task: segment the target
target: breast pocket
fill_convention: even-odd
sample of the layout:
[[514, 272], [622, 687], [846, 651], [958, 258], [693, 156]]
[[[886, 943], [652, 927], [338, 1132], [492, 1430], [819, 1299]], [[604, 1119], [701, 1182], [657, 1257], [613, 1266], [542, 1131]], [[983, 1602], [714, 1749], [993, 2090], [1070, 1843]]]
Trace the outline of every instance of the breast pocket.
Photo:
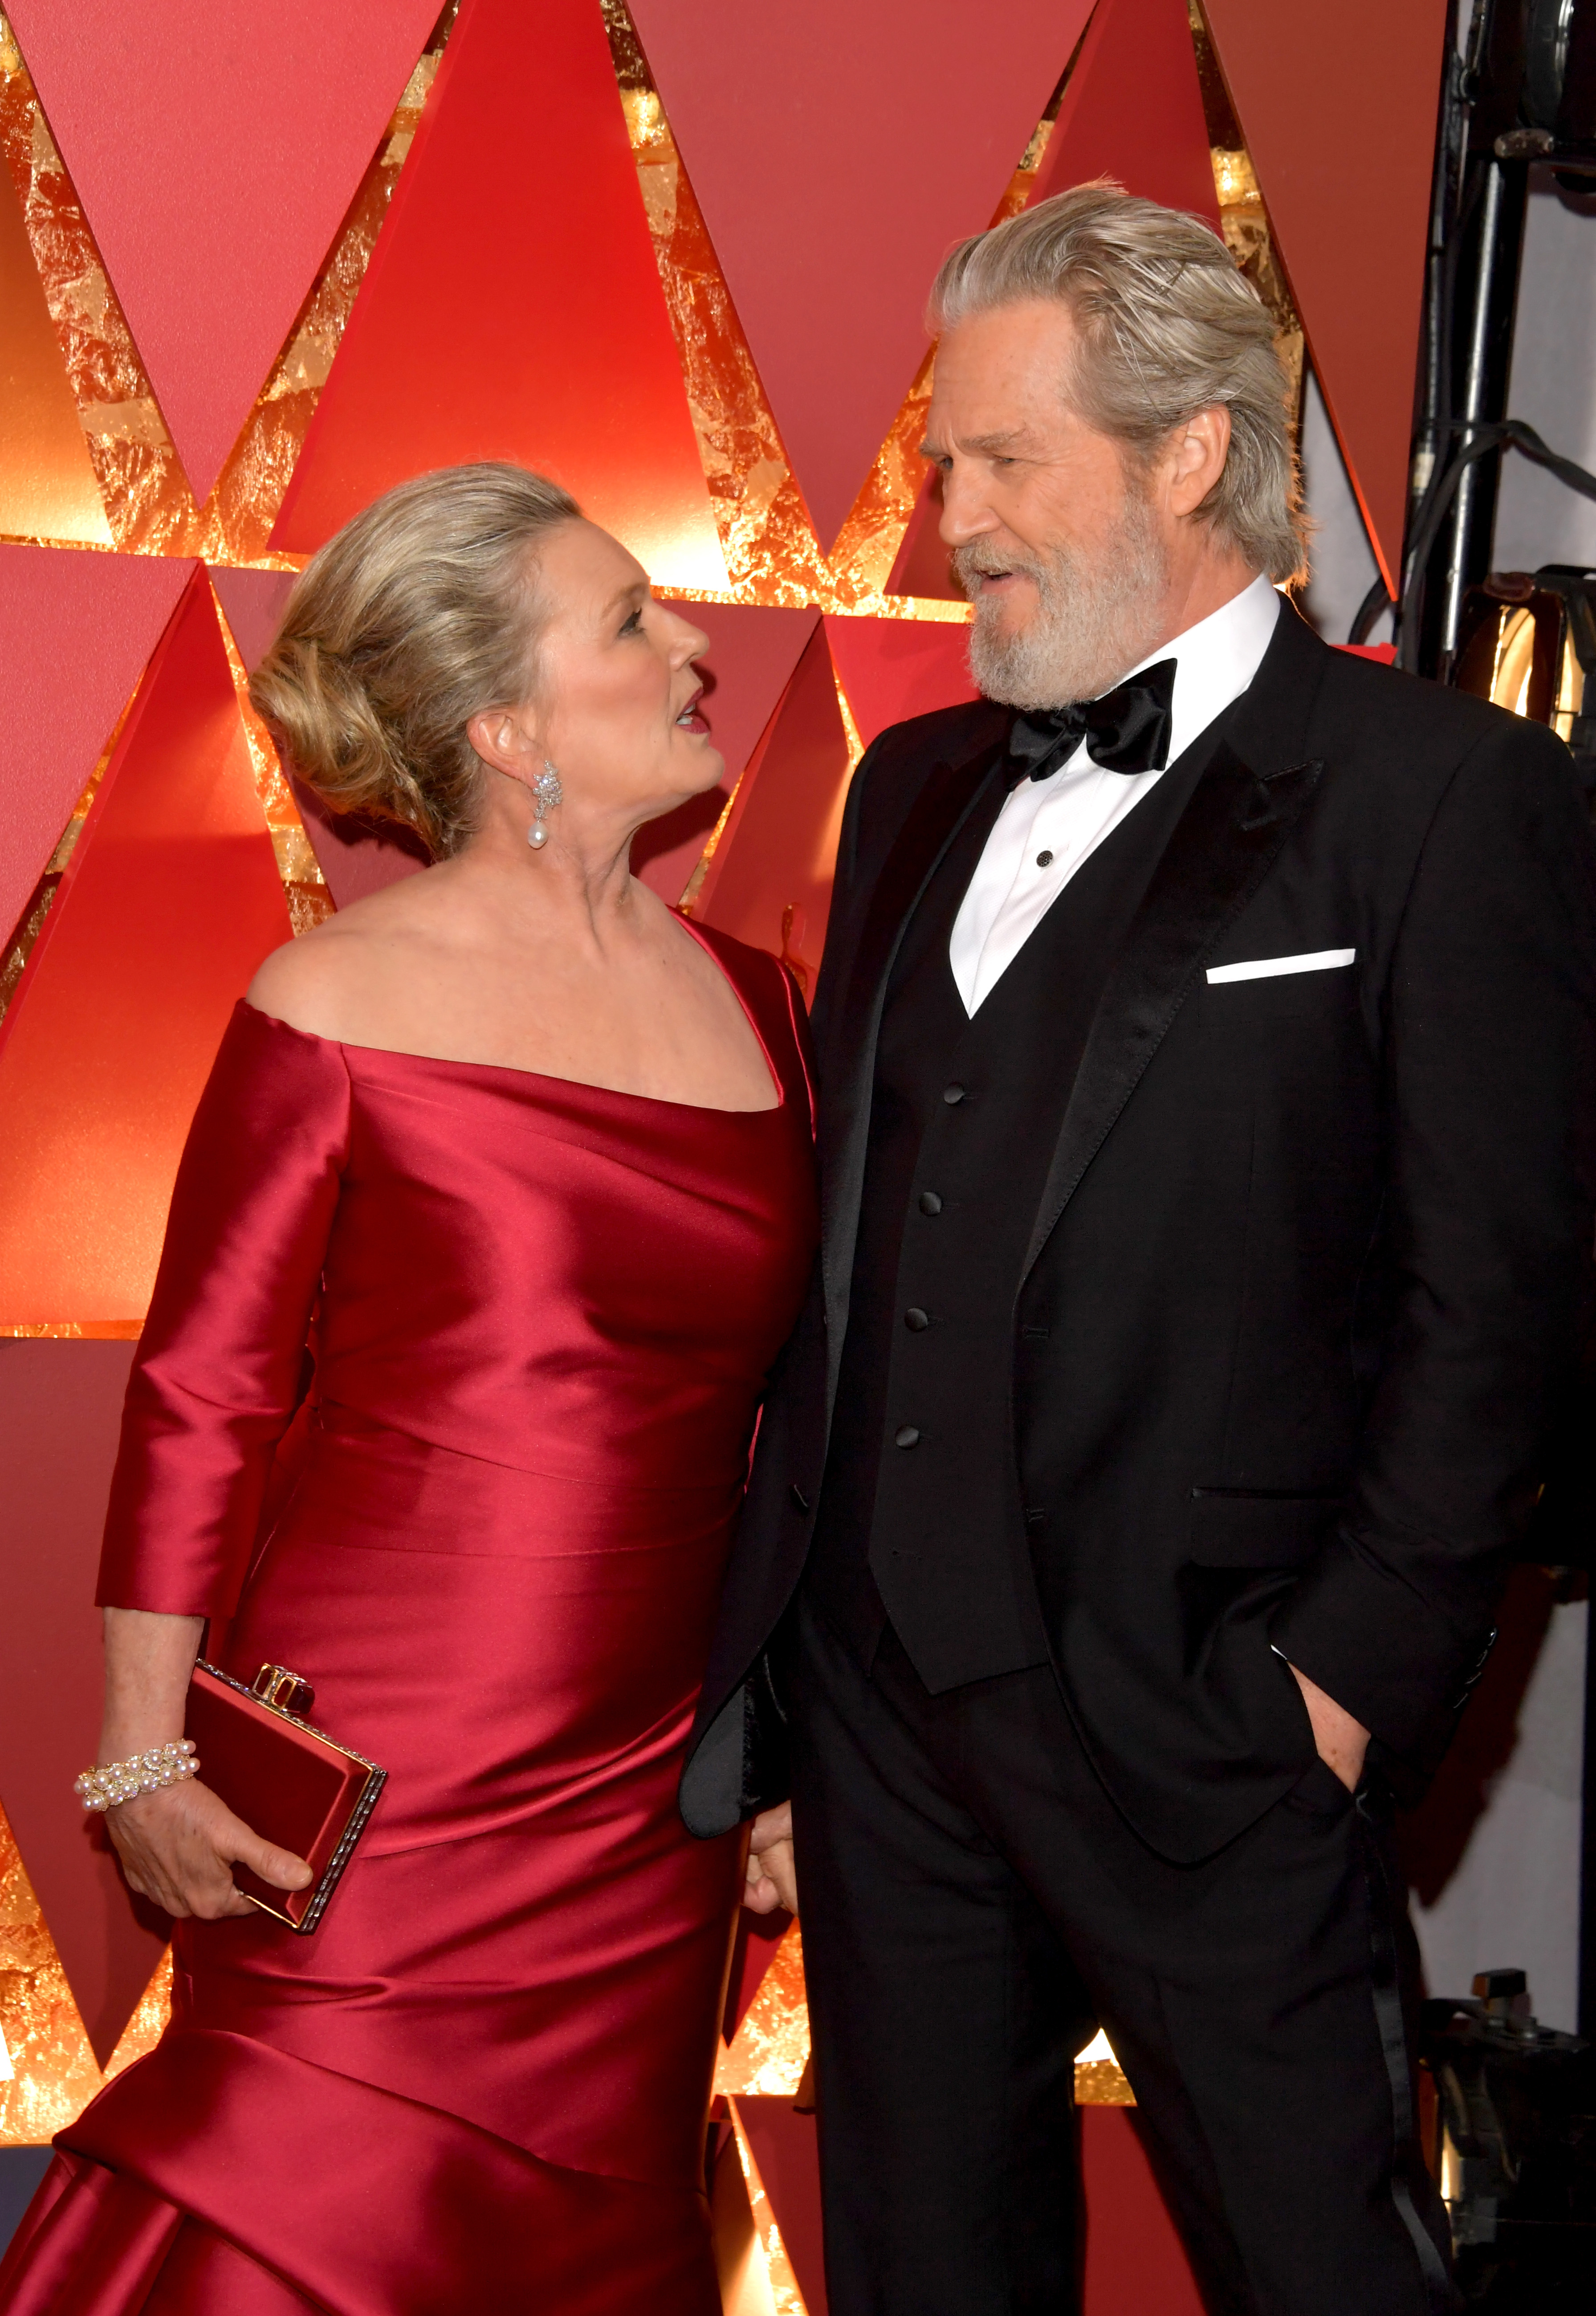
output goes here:
[[1357, 1006], [1357, 979], [1351, 967], [1329, 972], [1296, 974], [1228, 983], [1202, 984], [1197, 993], [1197, 1008], [1202, 1028], [1209, 1033], [1230, 1037], [1267, 1035], [1271, 1025], [1282, 1021], [1332, 1024], [1354, 1019]]

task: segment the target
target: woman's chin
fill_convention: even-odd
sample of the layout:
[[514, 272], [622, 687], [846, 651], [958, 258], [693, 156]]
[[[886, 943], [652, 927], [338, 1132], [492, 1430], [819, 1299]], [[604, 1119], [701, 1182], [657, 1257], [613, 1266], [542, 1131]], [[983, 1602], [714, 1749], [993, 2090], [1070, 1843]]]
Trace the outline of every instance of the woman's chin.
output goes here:
[[683, 772], [691, 784], [684, 788], [683, 797], [701, 794], [719, 782], [725, 771], [725, 758], [715, 745], [709, 730], [706, 726], [702, 732], [681, 731], [680, 741], [687, 749]]

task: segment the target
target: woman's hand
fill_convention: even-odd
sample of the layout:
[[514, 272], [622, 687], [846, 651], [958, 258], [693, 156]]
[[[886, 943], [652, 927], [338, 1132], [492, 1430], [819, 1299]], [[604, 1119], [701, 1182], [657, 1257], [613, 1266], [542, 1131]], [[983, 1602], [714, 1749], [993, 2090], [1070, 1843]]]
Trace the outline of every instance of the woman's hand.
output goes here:
[[780, 1906], [796, 1915], [798, 1909], [791, 1807], [790, 1803], [760, 1813], [753, 1822], [743, 1897], [744, 1905], [756, 1913], [766, 1914]]
[[[261, 1839], [198, 1778], [146, 1793], [105, 1813], [106, 1825], [130, 1887], [174, 1917], [215, 1920], [255, 1911], [233, 1883], [231, 1866], [240, 1862], [274, 1887], [289, 1891], [306, 1888], [313, 1877], [306, 1861]], [[183, 1732], [187, 1693], [203, 1626], [200, 1617], [107, 1607], [104, 1612], [106, 1710], [98, 1758], [101, 1764], [121, 1761], [177, 1738]]]
[[302, 1859], [263, 1839], [232, 1813], [214, 1792], [196, 1779], [142, 1795], [106, 1812], [106, 1825], [130, 1887], [175, 1918], [214, 1920], [253, 1913], [256, 1911], [233, 1883], [232, 1864], [242, 1863], [265, 1882], [285, 1891], [303, 1890], [312, 1879], [311, 1869]]

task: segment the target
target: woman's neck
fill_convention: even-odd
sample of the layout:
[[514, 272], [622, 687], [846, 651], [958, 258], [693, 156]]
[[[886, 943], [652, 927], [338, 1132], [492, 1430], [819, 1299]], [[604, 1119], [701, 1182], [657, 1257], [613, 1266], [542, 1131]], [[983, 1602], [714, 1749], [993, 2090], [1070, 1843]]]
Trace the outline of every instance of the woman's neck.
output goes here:
[[636, 825], [588, 824], [564, 805], [547, 820], [548, 842], [536, 851], [527, 842], [530, 813], [513, 824], [505, 812], [495, 813], [459, 854], [442, 867], [451, 880], [474, 887], [484, 903], [504, 913], [509, 923], [545, 931], [553, 919], [579, 938], [583, 932], [602, 947], [607, 937], [628, 931], [634, 922], [639, 889], [630, 873], [629, 858]]

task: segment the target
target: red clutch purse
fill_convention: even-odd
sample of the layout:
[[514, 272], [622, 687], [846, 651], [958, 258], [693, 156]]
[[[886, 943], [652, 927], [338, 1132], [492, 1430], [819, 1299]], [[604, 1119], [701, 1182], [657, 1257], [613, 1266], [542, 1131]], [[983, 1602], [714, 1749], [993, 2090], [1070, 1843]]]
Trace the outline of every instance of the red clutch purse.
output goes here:
[[299, 1717], [315, 1704], [311, 1686], [283, 1666], [264, 1665], [249, 1688], [201, 1660], [195, 1666], [187, 1699], [186, 1733], [195, 1743], [202, 1778], [233, 1812], [263, 1838], [308, 1860], [315, 1878], [304, 1890], [288, 1893], [265, 1883], [241, 1864], [234, 1866], [235, 1884], [251, 1902], [302, 1934], [314, 1932], [377, 1802], [388, 1773]]

